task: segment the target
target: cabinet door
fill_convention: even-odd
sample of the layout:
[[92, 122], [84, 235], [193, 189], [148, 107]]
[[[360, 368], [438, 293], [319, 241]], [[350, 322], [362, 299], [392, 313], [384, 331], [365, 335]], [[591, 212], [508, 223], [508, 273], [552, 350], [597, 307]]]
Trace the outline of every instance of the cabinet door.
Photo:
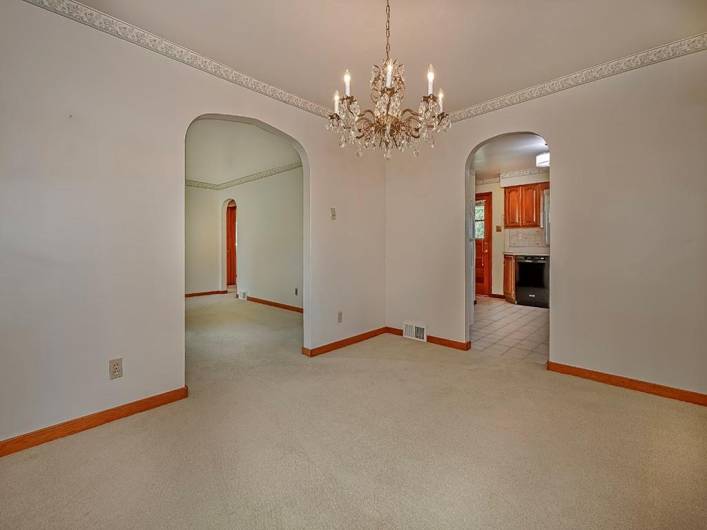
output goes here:
[[521, 227], [521, 187], [509, 187], [505, 188], [504, 197], [505, 199], [504, 204], [505, 208], [504, 212], [505, 224], [506, 227]]
[[504, 296], [507, 301], [514, 303], [515, 301], [515, 257], [511, 255], [504, 255]]
[[540, 186], [536, 184], [520, 186], [521, 193], [520, 226], [525, 227], [539, 227], [540, 223]]

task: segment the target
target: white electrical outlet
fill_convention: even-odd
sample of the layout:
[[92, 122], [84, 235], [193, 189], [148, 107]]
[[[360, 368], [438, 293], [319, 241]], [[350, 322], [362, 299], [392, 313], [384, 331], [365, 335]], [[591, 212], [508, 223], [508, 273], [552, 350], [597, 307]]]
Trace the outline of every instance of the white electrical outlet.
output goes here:
[[122, 358], [113, 359], [109, 360], [109, 378], [112, 380], [118, 378], [122, 378], [123, 374]]
[[341, 311], [339, 311], [337, 317], [338, 323], [342, 323], [343, 321], [343, 312]]

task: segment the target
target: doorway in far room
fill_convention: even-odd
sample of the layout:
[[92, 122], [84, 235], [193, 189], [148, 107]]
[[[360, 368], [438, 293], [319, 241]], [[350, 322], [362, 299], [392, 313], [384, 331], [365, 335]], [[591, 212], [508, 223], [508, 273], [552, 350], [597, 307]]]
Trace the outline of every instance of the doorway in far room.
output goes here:
[[235, 201], [231, 199], [227, 204], [226, 213], [226, 250], [227, 282], [227, 290], [237, 292], [237, 241], [236, 237], [237, 232], [236, 228], [237, 218], [237, 206]]
[[491, 295], [492, 274], [492, 192], [485, 193], [477, 193], [475, 198], [474, 219], [475, 259], [475, 281], [476, 287], [475, 292], [480, 295]]

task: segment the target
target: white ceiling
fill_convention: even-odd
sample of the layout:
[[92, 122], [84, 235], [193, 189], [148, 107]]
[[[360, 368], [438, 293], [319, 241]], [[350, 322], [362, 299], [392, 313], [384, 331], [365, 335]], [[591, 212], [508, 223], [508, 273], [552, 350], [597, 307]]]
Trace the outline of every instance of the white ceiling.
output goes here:
[[219, 184], [266, 170], [280, 167], [301, 161], [299, 155], [287, 139], [260, 126], [235, 120], [208, 118], [195, 120], [187, 131], [185, 148], [186, 160], [185, 170], [186, 180], [192, 180], [214, 184]]
[[[434, 63], [439, 84], [445, 91], [447, 110], [459, 109], [590, 66], [707, 30], [707, 0], [454, 0], [391, 0], [392, 56], [406, 64], [409, 106], [415, 107], [424, 90], [427, 63]], [[320, 104], [330, 106], [334, 90], [341, 87], [344, 68], [352, 71], [352, 91], [363, 102], [368, 100], [367, 91], [371, 65], [384, 57], [385, 2], [381, 0], [260, 0], [256, 1], [230, 0], [87, 0], [83, 2], [230, 66], [243, 73]]]
[[489, 178], [498, 177], [500, 173], [522, 169], [535, 168], [535, 155], [549, 150], [545, 140], [536, 134], [528, 133], [512, 133], [497, 137], [483, 144], [475, 151], [472, 159], [471, 166], [475, 173], [477, 182]]

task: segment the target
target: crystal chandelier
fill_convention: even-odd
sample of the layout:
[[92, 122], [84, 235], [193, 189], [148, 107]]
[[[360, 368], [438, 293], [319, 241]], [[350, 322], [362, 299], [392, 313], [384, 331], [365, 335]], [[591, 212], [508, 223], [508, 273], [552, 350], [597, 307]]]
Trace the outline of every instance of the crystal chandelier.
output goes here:
[[342, 148], [348, 145], [357, 145], [357, 155], [361, 156], [364, 149], [381, 149], [386, 159], [390, 158], [392, 149], [404, 151], [410, 148], [416, 157], [418, 153], [418, 145], [426, 143], [434, 148], [434, 135], [439, 131], [446, 131], [451, 125], [448, 113], [443, 112], [443, 93], [441, 89], [436, 97], [433, 92], [434, 72], [431, 64], [427, 74], [428, 84], [427, 95], [422, 98], [417, 113], [408, 108], [401, 109], [405, 93], [404, 65], [395, 60], [390, 60], [390, 2], [386, 0], [386, 55], [384, 63], [373, 67], [370, 84], [373, 109], [361, 111], [356, 98], [350, 95], [351, 75], [347, 69], [344, 76], [345, 96], [341, 98], [338, 90], [334, 96], [334, 113], [330, 114], [327, 128], [336, 132], [339, 136], [339, 143]]

